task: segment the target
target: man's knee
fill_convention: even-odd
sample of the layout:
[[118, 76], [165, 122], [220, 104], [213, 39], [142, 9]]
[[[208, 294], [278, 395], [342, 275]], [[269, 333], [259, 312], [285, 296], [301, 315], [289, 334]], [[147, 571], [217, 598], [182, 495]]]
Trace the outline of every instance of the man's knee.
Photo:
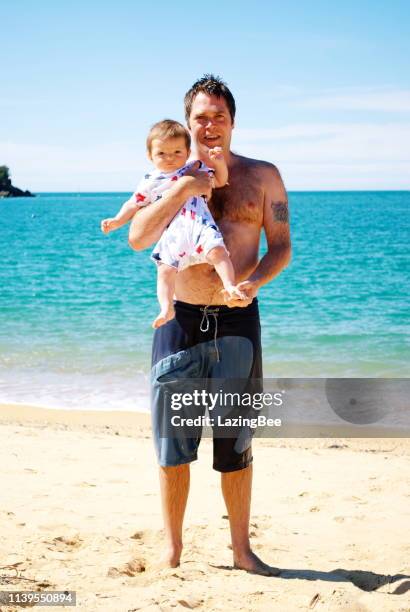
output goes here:
[[232, 470], [221, 472], [222, 480], [229, 481], [235, 480], [246, 479], [250, 477], [252, 473], [253, 469], [253, 465], [252, 461], [246, 465], [242, 465]]
[[162, 485], [175, 490], [182, 490], [188, 485], [190, 477], [189, 463], [173, 466], [159, 466], [159, 478]]
[[171, 475], [174, 474], [178, 474], [187, 471], [189, 471], [189, 463], [185, 463], [183, 464], [172, 466], [161, 466], [160, 464], [159, 468], [160, 472]]

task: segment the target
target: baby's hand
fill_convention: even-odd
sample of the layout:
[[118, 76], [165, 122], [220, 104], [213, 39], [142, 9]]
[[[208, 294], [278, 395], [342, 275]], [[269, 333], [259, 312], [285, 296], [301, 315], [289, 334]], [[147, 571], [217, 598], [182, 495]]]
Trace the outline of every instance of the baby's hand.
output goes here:
[[113, 218], [108, 218], [101, 221], [101, 231], [105, 234], [107, 234], [112, 231], [116, 229], [117, 229], [118, 225], [117, 221]]
[[224, 160], [223, 152], [222, 147], [217, 146], [208, 150], [209, 158], [216, 161], [220, 161]]

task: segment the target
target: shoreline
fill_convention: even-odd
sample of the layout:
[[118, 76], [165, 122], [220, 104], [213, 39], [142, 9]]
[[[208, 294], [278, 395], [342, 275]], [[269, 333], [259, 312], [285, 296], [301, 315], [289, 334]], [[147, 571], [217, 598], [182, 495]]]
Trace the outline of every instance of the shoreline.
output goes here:
[[79, 427], [91, 427], [114, 428], [118, 427], [122, 430], [138, 430], [145, 429], [150, 427], [150, 416], [148, 412], [143, 412], [96, 410], [86, 410], [42, 407], [30, 404], [26, 404], [0, 403], [0, 424], [5, 424], [16, 423], [22, 425], [30, 424], [78, 426]]

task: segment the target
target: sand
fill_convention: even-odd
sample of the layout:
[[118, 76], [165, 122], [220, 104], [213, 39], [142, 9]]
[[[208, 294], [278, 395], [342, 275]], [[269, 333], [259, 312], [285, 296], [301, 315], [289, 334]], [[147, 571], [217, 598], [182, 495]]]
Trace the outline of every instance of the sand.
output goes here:
[[[211, 469], [212, 456], [210, 440], [201, 441], [199, 461], [192, 464], [191, 490], [185, 522], [185, 547], [178, 569], [152, 570], [150, 565], [160, 553], [163, 540], [157, 470], [147, 415], [137, 413], [68, 411], [4, 405], [0, 409], [1, 457], [0, 556], [0, 590], [75, 590], [78, 606], [58, 608], [95, 612], [212, 610], [259, 611], [410, 611], [410, 441], [406, 439], [295, 439], [255, 440], [251, 540], [255, 552], [267, 562], [282, 569], [279, 578], [257, 576], [232, 568], [228, 523], [219, 485], [219, 474]], [[0, 604], [2, 612], [22, 609]]]

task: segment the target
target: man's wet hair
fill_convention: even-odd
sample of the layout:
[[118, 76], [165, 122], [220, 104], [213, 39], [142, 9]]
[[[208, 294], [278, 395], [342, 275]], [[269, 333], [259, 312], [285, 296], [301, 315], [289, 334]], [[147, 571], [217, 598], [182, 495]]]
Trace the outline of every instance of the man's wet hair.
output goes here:
[[219, 98], [224, 98], [227, 104], [231, 119], [233, 124], [236, 111], [236, 106], [234, 98], [226, 83], [218, 76], [214, 76], [213, 74], [205, 74], [202, 78], [196, 81], [185, 95], [184, 100], [185, 116], [188, 127], [189, 125], [189, 119], [194, 98], [201, 92], [209, 95], [213, 95]]
[[180, 123], [174, 120], [169, 119], [165, 119], [158, 122], [151, 127], [146, 142], [147, 151], [151, 154], [152, 141], [155, 139], [165, 140], [169, 138], [177, 138], [181, 137], [185, 139], [186, 147], [188, 151], [190, 150], [191, 140], [190, 135], [186, 128]]

